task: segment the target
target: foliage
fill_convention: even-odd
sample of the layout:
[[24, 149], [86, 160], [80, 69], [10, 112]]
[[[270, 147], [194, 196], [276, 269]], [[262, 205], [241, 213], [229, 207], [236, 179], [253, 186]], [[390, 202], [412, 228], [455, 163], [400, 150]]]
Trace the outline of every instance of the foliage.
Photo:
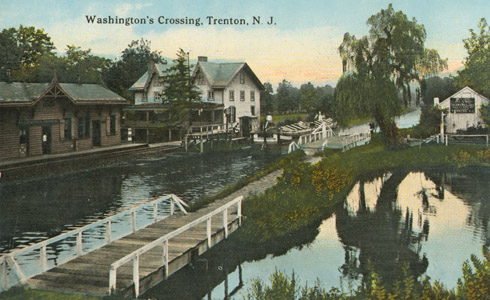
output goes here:
[[421, 114], [419, 122], [415, 127], [403, 130], [412, 138], [426, 138], [432, 135], [436, 134], [440, 132], [441, 116], [441, 109], [437, 107], [429, 107], [425, 106], [421, 108]]
[[486, 128], [490, 128], [490, 104], [482, 104], [479, 111], [480, 117]]
[[62, 299], [71, 300], [89, 300], [102, 299], [98, 297], [92, 297], [85, 295], [71, 294], [55, 292], [44, 291], [29, 289], [22, 287], [13, 287], [7, 291], [0, 293], [0, 299], [17, 300], [39, 300], [37, 299], [52, 300]]
[[29, 75], [33, 69], [39, 66], [40, 58], [46, 55], [54, 55], [55, 48], [49, 35], [42, 29], [38, 29], [32, 26], [28, 27], [21, 25], [17, 28], [12, 28], [4, 29], [0, 35], [0, 49], [2, 54], [0, 56], [0, 64], [3, 68], [2, 73], [2, 79], [6, 79], [5, 74], [7, 69], [11, 69], [11, 77], [13, 81], [35, 81]]
[[470, 37], [463, 40], [465, 49], [467, 50], [468, 55], [464, 61], [464, 68], [458, 72], [458, 76], [456, 78], [456, 83], [458, 87], [470, 86], [472, 88], [476, 91], [486, 96], [490, 96], [490, 70], [487, 65], [490, 65], [490, 27], [487, 23], [486, 19], [482, 18], [477, 25], [479, 31], [477, 32], [470, 28]]
[[192, 66], [188, 64], [188, 58], [186, 53], [182, 48], [177, 53], [177, 58], [173, 61], [173, 65], [168, 69], [164, 75], [165, 88], [162, 95], [164, 100], [169, 103], [184, 103], [193, 102], [196, 100], [200, 99], [200, 93], [197, 87], [192, 84], [190, 76]]
[[[426, 37], [424, 25], [419, 25], [415, 19], [409, 20], [403, 12], [399, 11], [395, 12], [390, 3], [387, 9], [382, 10], [368, 19], [367, 23], [370, 27], [368, 35], [359, 39], [347, 32], [339, 48], [340, 55], [342, 59], [345, 83], [337, 86], [336, 95], [337, 117], [345, 123], [345, 119], [353, 116], [362, 117], [357, 114], [371, 114], [390, 144], [398, 144], [399, 138], [394, 118], [400, 111], [397, 95], [400, 90], [402, 94], [403, 102], [406, 107], [411, 101], [411, 93], [409, 83], [415, 80], [420, 81], [426, 74], [435, 73], [447, 68], [447, 62], [439, 57], [437, 51], [425, 49], [424, 44]], [[361, 103], [356, 106], [356, 101]]]
[[281, 112], [288, 112], [299, 111], [300, 107], [298, 96], [298, 89], [292, 86], [291, 83], [284, 79], [278, 86], [276, 96], [275, 94], [277, 105], [277, 109]]
[[150, 62], [161, 63], [165, 62], [160, 51], [151, 51], [151, 42], [142, 38], [141, 40], [133, 40], [124, 51], [123, 50], [120, 58], [114, 61], [112, 65], [104, 72], [103, 77], [104, 81], [111, 90], [127, 99], [133, 99], [133, 95], [128, 89], [147, 71]]
[[264, 90], [261, 91], [260, 98], [260, 106], [261, 115], [264, 115], [272, 113], [276, 108], [276, 105], [274, 101], [273, 90], [271, 83], [267, 82], [265, 83], [264, 84]]
[[421, 81], [420, 88], [422, 101], [425, 106], [433, 106], [435, 97], [438, 97], [440, 101], [442, 101], [458, 91], [455, 85], [454, 79], [449, 77], [441, 78], [436, 76], [432, 76], [434, 77], [425, 78]]

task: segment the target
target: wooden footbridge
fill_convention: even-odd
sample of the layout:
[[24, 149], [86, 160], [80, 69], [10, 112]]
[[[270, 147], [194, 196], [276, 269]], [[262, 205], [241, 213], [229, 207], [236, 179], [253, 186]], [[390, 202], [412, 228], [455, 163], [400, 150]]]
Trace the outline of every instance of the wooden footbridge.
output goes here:
[[12, 251], [0, 257], [0, 291], [5, 290], [16, 284], [21, 284], [32, 288], [79, 293], [90, 295], [103, 296], [116, 293], [136, 297], [189, 263], [211, 247], [224, 239], [241, 225], [241, 208], [242, 196], [227, 202], [223, 200], [215, 202], [200, 210], [190, 213], [186, 211], [184, 202], [174, 195], [168, 195], [157, 199], [144, 201], [84, 226], [75, 228], [50, 239]]

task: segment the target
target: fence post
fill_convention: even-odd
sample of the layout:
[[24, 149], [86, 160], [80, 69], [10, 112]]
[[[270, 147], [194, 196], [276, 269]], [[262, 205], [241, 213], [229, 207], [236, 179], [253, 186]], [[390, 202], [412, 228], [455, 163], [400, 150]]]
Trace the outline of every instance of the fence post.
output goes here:
[[229, 237], [228, 236], [228, 208], [224, 208], [226, 209], [223, 212], [223, 223], [225, 238]]
[[162, 245], [163, 249], [162, 250], [162, 263], [165, 268], [165, 278], [168, 278], [169, 274], [169, 265], [168, 244], [168, 240], [165, 240]]
[[9, 278], [7, 263], [5, 256], [0, 263], [0, 292], [6, 290], [10, 288], [9, 285], [10, 285]]
[[82, 232], [80, 229], [77, 233], [76, 242], [76, 251], [79, 256], [83, 254], [82, 236]]
[[40, 248], [40, 262], [41, 268], [43, 272], [47, 270], [48, 266], [47, 268], [47, 247], [48, 246], [44, 245]]
[[116, 288], [117, 269], [115, 268], [111, 265], [111, 267], [109, 275], [109, 295], [112, 295]]
[[207, 243], [209, 249], [211, 246], [211, 215], [207, 220]]
[[445, 138], [445, 145], [448, 146], [448, 136], [446, 133]]
[[175, 201], [173, 197], [171, 197], [170, 200], [170, 215], [173, 215], [175, 212], [175, 204], [174, 200]]
[[134, 209], [131, 211], [131, 215], [132, 231], [135, 232], [136, 232], [136, 211]]
[[153, 219], [155, 223], [157, 221], [158, 213], [158, 202], [155, 201], [153, 204]]
[[139, 256], [136, 256], [133, 260], [133, 279], [135, 296], [137, 299], [139, 295]]
[[238, 201], [237, 206], [238, 206], [237, 209], [237, 217], [239, 220], [239, 226], [241, 226], [242, 218], [242, 208], [241, 203], [242, 205], [242, 199], [244, 198], [242, 198]]
[[111, 219], [109, 219], [106, 224], [106, 240], [108, 243], [112, 241], [112, 235], [111, 230], [112, 232], [111, 223]]
[[486, 144], [487, 148], [489, 144], [489, 137], [490, 136], [486, 135]]

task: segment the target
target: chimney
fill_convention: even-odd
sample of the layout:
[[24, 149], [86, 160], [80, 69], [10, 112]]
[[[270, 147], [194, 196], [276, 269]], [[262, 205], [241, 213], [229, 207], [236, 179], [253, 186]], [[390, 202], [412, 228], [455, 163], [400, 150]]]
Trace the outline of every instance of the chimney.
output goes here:
[[153, 59], [151, 57], [149, 60], [148, 66], [148, 70], [147, 70], [149, 75], [151, 75], [155, 67], [155, 63]]
[[208, 57], [206, 56], [198, 56], [198, 61], [201, 62], [207, 62], [208, 61]]
[[436, 97], [434, 99], [434, 106], [438, 106], [439, 104], [439, 99], [440, 98]]

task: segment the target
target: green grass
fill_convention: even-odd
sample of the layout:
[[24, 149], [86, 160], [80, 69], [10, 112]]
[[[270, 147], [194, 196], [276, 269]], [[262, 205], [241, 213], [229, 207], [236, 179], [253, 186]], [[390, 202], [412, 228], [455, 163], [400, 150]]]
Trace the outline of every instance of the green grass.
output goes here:
[[40, 299], [47, 300], [61, 300], [59, 299], [68, 300], [91, 300], [102, 299], [102, 298], [76, 294], [69, 294], [65, 293], [35, 290], [22, 287], [13, 287], [7, 291], [0, 294], [0, 299], [17, 300], [36, 300]]

